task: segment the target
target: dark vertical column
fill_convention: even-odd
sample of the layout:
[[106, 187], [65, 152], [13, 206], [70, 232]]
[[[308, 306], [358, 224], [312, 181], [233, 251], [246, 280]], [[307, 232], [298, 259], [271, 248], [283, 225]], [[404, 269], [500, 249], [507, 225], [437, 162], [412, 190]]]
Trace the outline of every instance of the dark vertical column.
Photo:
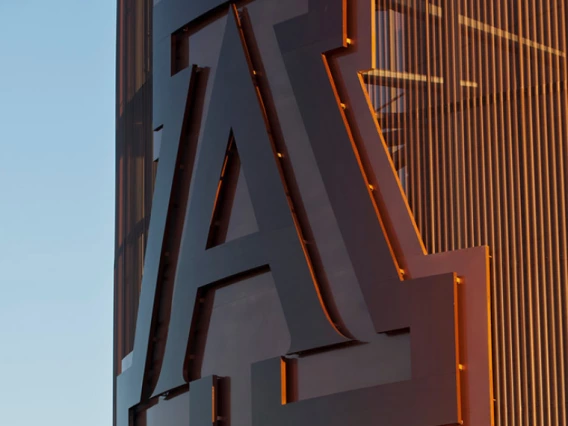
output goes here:
[[[152, 0], [117, 0], [116, 119], [116, 175], [115, 198], [116, 202], [115, 227], [114, 302], [114, 353], [113, 360], [114, 378], [120, 374], [122, 359], [132, 351], [139, 293], [152, 197], [152, 135], [151, 120], [152, 114], [151, 45]], [[116, 414], [116, 408], [114, 404], [113, 418]]]

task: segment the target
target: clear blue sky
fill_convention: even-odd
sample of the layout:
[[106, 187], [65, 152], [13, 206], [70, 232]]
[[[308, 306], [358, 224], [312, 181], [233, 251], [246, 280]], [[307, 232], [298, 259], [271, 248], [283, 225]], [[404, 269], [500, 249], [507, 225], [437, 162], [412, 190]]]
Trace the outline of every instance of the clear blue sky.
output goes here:
[[116, 11], [115, 0], [0, 0], [0, 426], [110, 426], [112, 415], [112, 310], [114, 215], [114, 141], [115, 31]]

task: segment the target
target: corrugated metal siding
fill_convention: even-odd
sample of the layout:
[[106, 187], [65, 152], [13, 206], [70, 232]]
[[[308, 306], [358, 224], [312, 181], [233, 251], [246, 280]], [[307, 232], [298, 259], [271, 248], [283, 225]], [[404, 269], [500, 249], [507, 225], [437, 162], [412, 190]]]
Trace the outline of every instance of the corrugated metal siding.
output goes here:
[[549, 0], [424, 2], [417, 0], [379, 0], [377, 14], [377, 69], [367, 74], [368, 89], [383, 133], [428, 251], [434, 253], [488, 244], [492, 254], [492, 319], [496, 420], [498, 425], [566, 425], [566, 316], [567, 242], [566, 219], [567, 151], [566, 2]]

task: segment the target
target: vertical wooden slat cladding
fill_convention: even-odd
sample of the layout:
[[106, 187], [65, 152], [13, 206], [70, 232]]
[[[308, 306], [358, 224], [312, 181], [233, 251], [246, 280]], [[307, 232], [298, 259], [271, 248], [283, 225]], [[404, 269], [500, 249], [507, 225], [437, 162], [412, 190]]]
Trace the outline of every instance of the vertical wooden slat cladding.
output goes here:
[[152, 109], [151, 46], [152, 0], [118, 0], [117, 43], [116, 176], [115, 293], [115, 376], [120, 373], [121, 360], [132, 350], [146, 239], [150, 213], [153, 180], [152, 131], [151, 125]]
[[450, 2], [414, 0], [377, 0], [377, 68], [366, 75], [370, 97], [377, 111], [377, 117], [425, 244], [430, 254], [487, 244], [492, 251], [492, 321], [496, 422], [500, 425], [547, 425], [566, 424], [566, 288], [567, 271], [566, 186], [567, 95], [566, 42], [566, 2], [554, 0], [481, 1], [459, 0]]

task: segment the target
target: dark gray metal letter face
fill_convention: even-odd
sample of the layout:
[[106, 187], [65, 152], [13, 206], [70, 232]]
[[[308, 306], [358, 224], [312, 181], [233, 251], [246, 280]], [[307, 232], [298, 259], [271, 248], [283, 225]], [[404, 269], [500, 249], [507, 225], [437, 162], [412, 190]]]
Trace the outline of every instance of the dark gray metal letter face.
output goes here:
[[283, 392], [294, 384], [286, 384], [286, 374], [282, 373], [282, 360], [278, 358], [254, 364], [252, 368], [252, 386], [253, 426], [282, 426], [308, 424], [312, 426], [343, 426], [349, 424], [364, 426], [386, 425], [391, 426], [434, 426], [456, 424], [460, 422], [459, 401], [459, 381], [456, 366], [457, 324], [455, 307], [456, 285], [453, 273], [410, 281], [399, 285], [409, 314], [408, 323], [412, 338], [412, 380], [381, 385], [283, 404], [287, 396]]
[[216, 406], [216, 396], [217, 378], [213, 376], [210, 376], [191, 382], [190, 405], [190, 424], [194, 426], [207, 426], [215, 423], [217, 419]]
[[153, 33], [154, 39], [168, 38], [176, 31], [215, 9], [224, 5], [228, 5], [233, 2], [229, 0], [163, 0], [154, 7], [154, 24]]
[[[227, 26], [201, 146], [192, 181], [192, 192], [188, 206], [180, 250], [166, 346], [159, 380], [153, 394], [157, 395], [185, 384], [183, 370], [198, 289], [262, 267], [269, 267], [274, 278], [292, 340], [289, 353], [335, 345], [347, 341], [335, 328], [328, 318], [320, 298], [286, 198], [276, 164], [276, 160], [235, 18], [231, 15]], [[206, 250], [211, 218], [215, 205], [217, 188], [229, 139], [232, 134], [237, 144], [259, 227], [259, 232]], [[148, 356], [147, 352], [155, 306], [156, 282], [160, 261], [161, 241], [153, 242], [151, 237], [148, 242], [154, 246], [147, 252], [143, 286], [138, 317], [133, 366], [120, 376], [118, 382], [118, 426], [127, 426], [128, 410], [140, 401]], [[172, 89], [169, 99], [179, 101], [167, 106], [170, 113], [159, 114], [165, 119], [163, 145], [156, 184], [155, 201], [150, 235], [163, 235], [182, 124], [184, 107], [180, 102], [189, 89], [180, 87], [181, 82], [189, 80], [189, 70], [173, 75], [171, 83], [162, 86]], [[166, 7], [166, 0], [159, 5]]]
[[[284, 193], [271, 143], [246, 58], [235, 18], [231, 16], [227, 25], [202, 144], [192, 184], [193, 190], [189, 203], [185, 224], [176, 279], [168, 337], [162, 370], [156, 394], [184, 384], [183, 367], [197, 292], [200, 288], [260, 267], [270, 266], [292, 339], [290, 353], [328, 346], [347, 341], [335, 329], [328, 319], [322, 305]], [[206, 250], [212, 214], [214, 210], [218, 185], [231, 132], [236, 141], [259, 227], [259, 232]]]
[[165, 115], [163, 137], [160, 155], [160, 165], [156, 177], [150, 226], [145, 257], [144, 271], [136, 327], [132, 366], [121, 374], [117, 379], [117, 417], [116, 422], [117, 426], [128, 426], [130, 408], [141, 402], [145, 370], [148, 358], [148, 350], [151, 339], [151, 326], [154, 313], [153, 309], [156, 298], [158, 276], [160, 267], [163, 241], [170, 203], [171, 190], [173, 182], [179, 143], [186, 104], [189, 92], [191, 71], [187, 69], [172, 77], [164, 88], [170, 100], [170, 113]]

